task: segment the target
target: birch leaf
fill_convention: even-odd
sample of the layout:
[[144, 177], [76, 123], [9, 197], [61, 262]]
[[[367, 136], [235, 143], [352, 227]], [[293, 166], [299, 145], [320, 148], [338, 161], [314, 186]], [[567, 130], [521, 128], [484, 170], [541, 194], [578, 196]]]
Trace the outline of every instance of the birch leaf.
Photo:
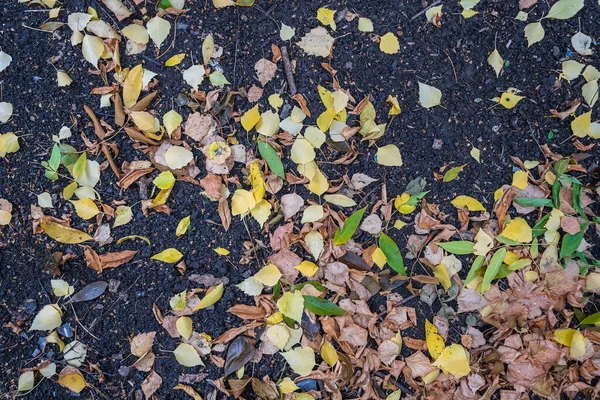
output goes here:
[[398, 39], [392, 32], [388, 32], [380, 38], [379, 48], [383, 52], [387, 54], [396, 54], [400, 48]]
[[146, 26], [147, 32], [149, 36], [155, 44], [157, 48], [160, 48], [165, 39], [167, 38], [170, 32], [171, 27], [170, 23], [166, 20], [162, 18], [157, 16], [152, 18], [147, 22]]
[[131, 69], [125, 80], [123, 84], [123, 105], [126, 107], [131, 107], [136, 104], [141, 92], [142, 88], [143, 68], [141, 64], [140, 64]]
[[421, 105], [426, 108], [430, 108], [439, 105], [442, 97], [442, 92], [438, 89], [432, 86], [419, 82], [419, 96]]
[[46, 234], [55, 240], [61, 243], [70, 244], [76, 244], [84, 242], [92, 239], [93, 238], [86, 233], [70, 227], [51, 221], [47, 219], [42, 219], [40, 225]]
[[176, 359], [178, 363], [186, 367], [205, 366], [201, 359], [196, 349], [191, 345], [186, 343], [182, 343], [175, 349], [174, 354]]
[[212, 34], [208, 34], [204, 40], [202, 46], [203, 65], [207, 65], [208, 64], [214, 52], [214, 39]]
[[467, 350], [461, 345], [457, 344], [453, 344], [446, 347], [434, 363], [433, 365], [442, 369], [444, 373], [449, 373], [456, 378], [460, 378], [469, 374], [471, 371], [469, 364], [469, 356]]
[[559, 0], [558, 2], [554, 3], [546, 16], [548, 18], [563, 20], [571, 18], [577, 14], [584, 6], [584, 0]]
[[310, 374], [315, 365], [315, 357], [314, 350], [309, 347], [300, 347], [281, 354], [286, 360], [295, 373], [299, 374], [301, 376], [306, 376]]
[[588, 56], [593, 54], [593, 51], [591, 50], [592, 38], [589, 36], [581, 32], [577, 32], [571, 39], [571, 43], [575, 51], [581, 55]]
[[496, 73], [497, 77], [498, 77], [501, 71], [504, 64], [504, 60], [501, 56], [497, 49], [494, 49], [494, 50], [490, 55], [487, 60], [489, 65], [493, 68]]
[[71, 77], [69, 76], [67, 72], [61, 70], [57, 70], [57, 86], [60, 87], [70, 86], [73, 81]]
[[121, 32], [125, 37], [134, 42], [143, 45], [147, 44], [149, 40], [149, 35], [148, 31], [144, 26], [137, 24], [133, 23], [123, 28]]
[[60, 308], [57, 304], [48, 304], [43, 307], [38, 313], [34, 319], [29, 331], [36, 330], [52, 330], [58, 327], [62, 324], [62, 312]]
[[540, 42], [544, 38], [545, 34], [545, 30], [540, 22], [535, 22], [529, 24], [525, 26], [525, 36], [528, 42], [528, 47], [534, 44]]
[[318, 27], [313, 29], [301, 39], [302, 40], [296, 44], [301, 48], [309, 55], [325, 57], [329, 56], [334, 42], [334, 38], [330, 36], [326, 29], [323, 27]]
[[98, 61], [105, 50], [105, 46], [102, 40], [98, 37], [86, 34], [83, 39], [82, 44], [82, 52], [85, 59], [97, 68], [98, 66]]
[[152, 256], [151, 259], [156, 260], [162, 261], [168, 263], [175, 263], [179, 261], [183, 256], [183, 254], [176, 249], [174, 248], [168, 248], [159, 253]]
[[194, 90], [198, 90], [204, 79], [205, 69], [203, 65], [194, 65], [187, 69], [183, 73], [183, 78], [186, 83], [191, 86]]
[[403, 165], [402, 157], [399, 150], [397, 146], [393, 144], [391, 144], [378, 148], [377, 152], [375, 156], [375, 161], [379, 164], [385, 166], [398, 166], [398, 167]]
[[282, 24], [280, 31], [280, 36], [281, 40], [286, 41], [291, 39], [295, 34], [295, 29], [283, 23]]
[[190, 163], [193, 159], [193, 153], [189, 150], [183, 147], [179, 146], [171, 146], [165, 153], [164, 157], [167, 165], [169, 168], [174, 170], [183, 168]]

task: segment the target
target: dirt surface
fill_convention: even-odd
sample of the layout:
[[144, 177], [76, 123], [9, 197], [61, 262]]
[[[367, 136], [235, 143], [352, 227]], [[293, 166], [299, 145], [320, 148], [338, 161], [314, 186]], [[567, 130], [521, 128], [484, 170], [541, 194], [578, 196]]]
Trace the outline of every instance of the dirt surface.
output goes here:
[[[383, 54], [368, 34], [357, 32], [356, 22], [339, 21], [330, 62], [342, 87], [348, 89], [358, 101], [369, 93], [382, 121], [388, 112], [387, 95], [397, 96], [402, 109], [377, 145], [397, 144], [405, 162], [399, 169], [379, 166], [373, 160], [376, 148], [355, 141], [361, 153], [354, 164], [321, 166], [331, 181], [360, 171], [378, 180], [359, 200], [359, 207], [377, 202], [384, 182], [391, 197], [403, 192], [408, 182], [420, 176], [427, 181], [428, 199], [450, 215], [447, 223], [459, 225], [449, 201], [459, 194], [470, 194], [490, 209], [495, 189], [511, 180], [514, 168], [510, 155], [525, 160], [544, 160], [540, 146], [547, 143], [553, 152], [566, 155], [574, 152], [569, 121], [550, 118], [549, 108], [564, 109], [564, 102], [580, 96], [580, 88], [563, 80], [556, 86], [560, 65], [570, 46], [570, 37], [580, 29], [592, 36], [599, 35], [600, 4], [590, 0], [576, 19], [547, 21], [545, 40], [528, 49], [521, 22], [514, 19], [519, 9], [516, 1], [483, 1], [477, 8], [480, 14], [467, 20], [459, 16], [462, 9], [456, 2], [445, 3], [441, 29], [425, 22], [424, 15], [413, 19], [426, 2], [348, 1], [256, 1], [255, 6], [215, 10], [210, 1], [188, 0], [189, 13], [168, 20], [178, 29], [175, 39], [172, 30], [163, 47], [175, 43], [157, 63], [154, 45], [137, 56], [122, 55], [121, 62], [128, 67], [140, 64], [158, 74], [159, 99], [152, 108], [159, 116], [173, 108], [186, 118], [190, 108], [177, 104], [177, 95], [190, 91], [178, 71], [161, 64], [177, 52], [201, 59], [202, 39], [210, 32], [224, 49], [220, 63], [234, 90], [258, 85], [253, 66], [261, 57], [272, 58], [271, 44], [285, 45], [278, 36], [280, 22], [297, 29], [288, 50], [296, 65], [295, 78], [298, 89], [306, 98], [313, 115], [303, 123], [312, 125], [323, 110], [315, 86], [331, 87], [331, 75], [319, 65], [326, 60], [306, 55], [294, 42], [319, 23], [314, 16], [321, 5], [371, 18], [377, 35], [395, 31], [400, 41], [399, 54]], [[30, 12], [41, 8], [0, 0], [0, 48], [14, 57], [11, 67], [0, 74], [1, 100], [12, 102], [16, 115], [0, 129], [20, 134], [21, 151], [0, 160], [0, 198], [10, 199], [14, 206], [12, 225], [0, 229], [0, 324], [25, 320], [25, 329], [41, 306], [55, 301], [49, 283], [55, 274], [51, 255], [56, 251], [78, 256], [64, 265], [62, 278], [79, 289], [99, 279], [119, 285], [96, 300], [66, 307], [64, 322], [70, 322], [77, 339], [88, 344], [87, 360], [103, 371], [89, 370], [85, 376], [91, 387], [81, 398], [134, 399], [146, 374], [129, 367], [136, 361], [130, 354], [128, 338], [142, 332], [157, 331], [155, 371], [164, 379], [156, 395], [160, 399], [188, 399], [185, 393], [172, 390], [182, 373], [204, 373], [207, 377], [193, 386], [205, 397], [215, 389], [211, 381], [222, 376], [222, 370], [208, 360], [206, 368], [184, 368], [171, 356], [177, 342], [159, 326], [152, 311], [154, 303], [165, 312], [173, 295], [199, 286], [187, 279], [190, 274], [212, 274], [229, 282], [223, 298], [216, 305], [193, 316], [195, 329], [216, 337], [243, 321], [225, 311], [237, 303], [253, 304], [253, 299], [232, 286], [259, 270], [259, 263], [239, 264], [245, 240], [269, 240], [255, 221], [249, 219], [247, 228], [237, 216], [225, 234], [215, 204], [200, 194], [201, 187], [185, 182], [176, 183], [168, 203], [173, 213], [152, 213], [145, 218], [138, 204], [131, 223], [113, 230], [114, 240], [129, 235], [147, 236], [151, 246], [137, 240], [95, 248], [97, 252], [128, 250], [139, 251], [131, 263], [99, 274], [87, 267], [81, 246], [59, 244], [43, 234], [33, 234], [30, 208], [39, 193], [48, 192], [55, 198], [53, 217], [75, 213], [71, 204], [61, 199], [62, 186], [45, 179], [41, 161], [48, 159], [54, 133], [76, 122], [70, 144], [79, 149], [85, 146], [80, 134], [94, 139], [93, 128], [83, 110], [85, 103], [110, 125], [114, 123], [112, 108], [98, 109], [100, 98], [89, 91], [104, 84], [99, 76], [90, 74], [90, 65], [69, 42], [70, 30], [65, 25], [53, 34], [34, 29], [45, 21], [46, 13]], [[25, 330], [18, 336], [7, 328], [0, 328], [0, 398], [12, 398], [21, 369], [33, 366], [39, 334]], [[143, 200], [136, 184], [123, 191], [108, 167], [96, 189], [106, 205], [119, 200], [133, 206]], [[66, 1], [58, 19], [65, 22], [68, 14], [94, 7], [99, 17], [118, 28], [125, 27], [99, 1]], [[245, 368], [254, 377], [280, 379], [285, 363], [275, 354]], [[419, 105], [418, 82], [425, 82], [443, 91], [442, 106], [427, 110]], [[149, 258], [169, 246], [182, 251], [188, 271], [183, 276], [172, 266]], [[123, 133], [114, 140], [120, 150], [115, 163], [147, 159]], [[68, 392], [46, 379], [26, 399], [68, 399]], [[519, 89], [526, 98], [510, 111], [489, 101], [511, 86]], [[279, 62], [276, 78], [266, 85], [262, 101], [278, 91], [291, 104], [282, 66]], [[446, 162], [452, 166], [468, 164], [457, 180], [445, 184], [432, 177]], [[486, 61], [495, 44], [508, 64], [498, 79]], [[405, 304], [417, 308], [420, 322], [438, 312], [439, 301], [431, 308], [414, 298]], [[69, 88], [57, 88], [51, 57], [55, 57], [54, 67], [68, 71], [74, 82]], [[191, 214], [191, 230], [179, 239], [173, 234], [180, 219]], [[597, 166], [600, 154], [596, 146], [581, 163], [590, 170]], [[236, 122], [237, 139], [253, 149], [255, 144]], [[390, 234], [403, 250], [408, 233], [395, 230]], [[375, 313], [386, 303], [378, 294], [368, 302]], [[324, 147], [322, 159], [334, 160], [343, 154]], [[242, 112], [253, 106], [244, 99], [236, 98], [235, 109]], [[481, 165], [469, 156], [472, 145], [481, 150]], [[548, 9], [541, 3], [528, 18], [533, 21]], [[285, 186], [284, 192], [308, 193], [302, 186]], [[454, 323], [449, 338], [460, 338], [460, 322]], [[422, 328], [412, 328], [406, 335], [424, 338]], [[212, 249], [220, 247], [230, 250], [228, 258], [217, 255]], [[376, 242], [365, 233], [356, 240], [369, 245]], [[585, 63], [600, 66], [597, 50]], [[403, 285], [394, 290], [405, 298], [411, 295]], [[259, 258], [268, 258], [268, 250], [259, 250]], [[189, 56], [181, 66], [183, 70], [191, 65]], [[200, 178], [205, 175], [204, 166], [199, 162]], [[349, 390], [347, 399], [361, 395]], [[290, 162], [285, 170], [296, 170]], [[100, 152], [98, 162], [106, 161]]]

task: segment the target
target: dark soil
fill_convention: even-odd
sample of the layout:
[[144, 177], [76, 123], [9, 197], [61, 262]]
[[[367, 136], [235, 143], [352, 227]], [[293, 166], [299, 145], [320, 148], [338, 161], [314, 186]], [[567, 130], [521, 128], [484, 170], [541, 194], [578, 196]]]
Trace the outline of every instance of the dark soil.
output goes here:
[[[518, 11], [517, 1], [483, 1], [476, 9], [482, 13], [468, 20], [460, 17], [461, 8], [454, 2], [445, 5], [441, 29], [424, 23], [425, 17], [410, 18], [423, 9], [422, 1], [256, 1], [255, 7], [215, 10], [210, 1], [188, 0], [190, 11], [179, 18], [175, 46], [160, 61], [181, 52], [200, 57], [203, 34], [212, 33], [217, 44], [225, 47], [220, 63], [235, 88], [247, 88], [257, 83], [253, 66], [262, 57], [271, 58], [271, 44], [280, 44], [278, 21], [297, 28], [294, 42], [319, 23], [315, 18], [317, 8], [324, 6], [339, 10], [344, 8], [373, 20], [376, 35], [396, 31], [402, 49], [395, 55], [383, 54], [369, 36], [357, 31], [355, 22], [339, 22], [331, 64], [343, 88], [348, 88], [357, 100], [371, 93], [381, 122], [385, 120], [388, 108], [386, 96], [397, 95], [403, 110], [377, 145], [396, 143], [401, 150], [405, 166], [391, 169], [373, 163], [374, 147], [359, 146], [362, 153], [352, 165], [323, 165], [330, 180], [361, 171], [386, 183], [389, 197], [401, 193], [410, 179], [425, 177], [430, 200], [455, 216], [448, 201], [458, 194], [475, 195], [490, 209], [494, 190], [510, 181], [513, 172], [510, 157], [544, 161], [539, 145], [548, 143], [552, 151], [566, 155], [576, 151], [570, 140], [570, 122], [549, 118], [549, 108], [563, 108], [565, 101], [580, 97], [581, 86], [564, 82], [555, 88], [561, 60], [570, 48], [570, 37], [580, 29], [593, 37], [600, 34], [598, 1], [588, 0], [579, 16], [566, 21], [545, 20], [546, 39], [528, 49], [523, 33], [523, 23], [514, 19]], [[0, 77], [2, 100], [13, 103], [16, 116], [0, 129], [21, 134], [21, 151], [0, 159], [0, 196], [14, 203], [13, 224], [0, 230], [0, 324], [25, 318], [28, 327], [36, 311], [53, 300], [49, 282], [54, 273], [50, 256], [56, 251], [78, 254], [78, 258], [65, 264], [63, 278], [78, 288], [100, 279], [121, 282], [115, 293], [107, 292], [99, 299], [69, 307], [64, 319], [73, 326], [76, 338], [89, 346], [87, 360], [100, 366], [106, 380], [99, 382], [97, 373], [85, 377], [95, 387], [82, 393], [82, 398], [132, 399], [147, 374], [132, 370], [128, 376], [119, 375], [119, 367], [134, 364], [129, 352], [128, 338], [141, 332], [156, 331], [156, 370], [164, 381], [156, 396], [161, 399], [184, 399], [188, 395], [174, 390], [179, 374], [205, 372], [209, 378], [194, 386], [204, 397], [214, 389], [210, 382], [224, 373], [208, 361], [205, 369], [181, 367], [169, 352], [177, 344], [157, 323], [152, 312], [153, 303], [166, 312], [170, 296], [197, 286], [186, 278], [190, 273], [212, 274], [230, 279], [224, 297], [212, 308], [193, 315], [195, 329], [215, 337], [243, 322], [225, 311], [237, 303], [254, 303], [233, 286], [258, 269], [258, 265], [238, 265], [249, 233], [237, 217], [226, 234], [218, 224], [216, 205], [200, 195], [201, 187], [178, 181], [168, 202], [173, 214], [154, 213], [144, 218], [138, 203], [131, 223], [113, 230], [115, 238], [136, 234], [149, 237], [151, 246], [135, 241], [109, 245], [96, 251], [139, 250], [133, 262], [100, 275], [86, 266], [80, 246], [61, 245], [44, 235], [32, 235], [30, 205], [37, 204], [36, 195], [46, 191], [57, 197], [52, 215], [73, 214], [72, 204], [59, 200], [63, 184], [46, 180], [40, 161], [48, 159], [52, 135], [76, 119], [71, 145], [84, 148], [79, 132], [93, 138], [93, 130], [83, 110], [84, 103], [99, 111], [99, 96], [89, 94], [92, 88], [103, 85], [101, 77], [87, 73], [90, 66], [69, 42], [70, 30], [65, 26], [52, 35], [25, 27], [39, 27], [47, 14], [32, 12], [37, 7], [0, 0], [0, 47], [13, 57], [13, 63]], [[8, 328], [0, 328], [0, 397], [12, 398], [21, 369], [37, 364], [32, 358], [39, 335], [33, 332], [16, 335]], [[289, 45], [290, 57], [296, 61], [295, 77], [299, 92], [306, 97], [313, 116], [307, 122], [311, 125], [323, 110], [315, 88], [319, 84], [331, 88], [331, 76], [319, 64], [326, 60], [308, 56], [295, 44]], [[177, 94], [188, 90], [178, 71], [148, 61], [156, 56], [152, 45], [141, 55], [121, 57], [124, 67], [140, 64], [159, 74], [160, 101], [153, 108], [160, 116], [173, 107], [186, 118], [190, 109], [176, 105]], [[123, 199], [129, 206], [142, 200], [136, 186], [120, 192], [114, 174], [107, 168], [97, 189], [106, 204]], [[246, 366], [253, 376], [279, 379], [284, 364], [280, 356], [265, 356], [259, 364]], [[168, 264], [149, 260], [150, 256], [170, 246], [183, 252], [188, 269], [185, 277]], [[418, 105], [418, 80], [438, 87], [443, 92], [442, 105], [429, 111]], [[59, 19], [65, 21], [68, 13], [95, 7], [100, 18], [112, 24], [112, 15], [99, 1], [67, 1]], [[528, 98], [509, 111], [488, 100], [515, 86]], [[120, 150], [116, 163], [147, 159], [123, 133], [116, 141]], [[68, 392], [46, 379], [27, 398], [36, 399], [68, 398]], [[445, 164], [469, 164], [457, 180], [443, 184], [432, 177]], [[60, 56], [57, 67], [68, 70], [75, 83], [67, 89], [56, 88], [54, 68], [46, 60]], [[498, 79], [486, 62], [495, 43], [504, 58], [510, 62]], [[280, 65], [276, 78], [267, 85], [261, 102], [284, 85], [285, 76]], [[179, 219], [191, 214], [191, 231], [177, 241], [174, 234]], [[414, 300], [406, 305], [419, 307], [419, 321], [438, 311]], [[582, 164], [589, 169], [598, 164], [600, 152], [595, 147]], [[482, 164], [477, 164], [470, 156], [471, 143], [481, 150]], [[402, 247], [410, 231], [393, 231], [392, 235]], [[268, 239], [251, 220], [249, 227], [254, 238]], [[530, 16], [530, 22], [548, 10], [544, 1]], [[223, 246], [232, 252], [228, 258], [219, 256], [211, 249]], [[600, 67], [599, 51], [582, 62]], [[98, 114], [112, 124], [112, 108], [106, 108]], [[362, 201], [372, 204], [380, 197], [378, 189]], [[250, 107], [245, 99], [235, 105], [242, 112]], [[251, 147], [247, 137], [239, 131], [238, 140]], [[325, 149], [328, 160], [342, 156]], [[432, 149], [434, 140], [443, 141], [440, 149]], [[372, 312], [384, 301], [373, 299]], [[192, 64], [188, 56], [181, 66], [185, 69]], [[83, 326], [91, 327], [87, 333], [75, 319], [75, 314]], [[423, 337], [417, 330], [407, 334]], [[460, 334], [460, 321], [453, 328]], [[397, 290], [408, 297], [405, 287]], [[291, 103], [286, 90], [281, 94]], [[31, 300], [35, 306], [27, 312]]]

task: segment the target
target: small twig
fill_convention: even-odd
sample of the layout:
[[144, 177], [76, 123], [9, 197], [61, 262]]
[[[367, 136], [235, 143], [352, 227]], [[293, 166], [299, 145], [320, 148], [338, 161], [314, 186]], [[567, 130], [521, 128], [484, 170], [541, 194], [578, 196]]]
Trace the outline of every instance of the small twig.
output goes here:
[[454, 74], [455, 82], [458, 83], [457, 78], [457, 76], [455, 68], [452, 60], [450, 56], [446, 50], [444, 50], [444, 52], [447, 56], [449, 60]]
[[236, 30], [235, 45], [234, 58], [233, 77], [233, 81], [234, 89], [238, 90], [237, 89], [237, 78], [236, 80], [237, 62], [238, 46], [239, 38], [239, 32], [240, 18], [237, 6], [235, 9], [236, 11]]
[[81, 322], [78, 317], [73, 305], [73, 303], [70, 303], [74, 315], [76, 320], [81, 327], [89, 334], [94, 338], [97, 340], [99, 340], [99, 338], [92, 334]]
[[440, 3], [441, 3], [441, 0], [437, 0], [433, 3], [428, 7], [427, 7], [418, 13], [411, 17], [411, 21], [415, 19], [426, 12], [431, 8], [435, 6]]
[[290, 91], [291, 95], [295, 95], [297, 91], [294, 79], [292, 67], [288, 54], [286, 46], [281, 46], [281, 53], [285, 71], [286, 76]]

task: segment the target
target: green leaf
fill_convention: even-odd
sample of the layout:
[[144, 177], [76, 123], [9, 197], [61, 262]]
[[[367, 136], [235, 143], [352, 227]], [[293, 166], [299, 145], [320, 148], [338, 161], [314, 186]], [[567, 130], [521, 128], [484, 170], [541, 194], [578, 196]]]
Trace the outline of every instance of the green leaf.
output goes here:
[[272, 146], [268, 142], [259, 139], [257, 142], [258, 149], [261, 156], [267, 163], [272, 172], [278, 176], [285, 180], [285, 176], [284, 167], [278, 154]]
[[59, 147], [61, 155], [61, 162], [65, 167], [69, 167], [77, 162], [80, 156], [79, 151], [72, 146], [64, 143], [60, 143]]
[[524, 268], [532, 264], [530, 259], [521, 259], [514, 262], [507, 267], [509, 271], [516, 271]]
[[597, 312], [587, 317], [580, 322], [580, 325], [594, 325], [599, 322], [600, 322], [600, 312]]
[[475, 260], [472, 265], [464, 282], [465, 286], [469, 284], [477, 275], [477, 273], [481, 267], [482, 267], [485, 260], [485, 256], [479, 255]]
[[304, 304], [307, 310], [317, 315], [323, 316], [330, 315], [334, 315], [339, 316], [344, 315], [347, 313], [338, 306], [328, 300], [324, 299], [318, 297], [305, 295], [304, 298]]
[[273, 288], [273, 300], [276, 301], [282, 296], [282, 288], [281, 281], [278, 281], [276, 285]]
[[539, 237], [539, 236], [543, 235], [546, 231], [545, 226], [548, 220], [549, 220], [550, 215], [549, 213], [543, 216], [532, 228], [532, 234], [533, 238]]
[[514, 202], [523, 207], [551, 207], [552, 205], [552, 200], [543, 198], [515, 198]]
[[169, 0], [161, 0], [160, 7], [164, 9], [166, 9], [172, 7], [172, 6]]
[[79, 179], [83, 173], [84, 172], [87, 160], [86, 152], [83, 152], [79, 157], [75, 164], [74, 165], [72, 171], [72, 175], [75, 180]]
[[554, 208], [560, 208], [560, 187], [561, 189], [560, 181], [557, 177], [553, 183], [552, 190], [552, 200]]
[[582, 200], [582, 189], [583, 185], [578, 183], [574, 183], [576, 184], [573, 184], [573, 189], [572, 198], [573, 208], [577, 211], [579, 215], [587, 220], [588, 219], [583, 209]]
[[523, 243], [498, 235], [495, 239], [499, 242], [506, 245], [517, 246], [515, 245], [520, 245]]
[[454, 254], [460, 255], [464, 255], [473, 254], [474, 250], [473, 249], [474, 243], [469, 241], [454, 241], [452, 242], [436, 243], [441, 247], [448, 252]]
[[561, 175], [567, 171], [569, 162], [569, 159], [561, 159], [554, 164], [554, 168], [556, 173], [556, 179], [560, 178], [560, 174]]
[[59, 146], [55, 143], [52, 149], [52, 150], [50, 159], [48, 163], [50, 168], [54, 171], [57, 171], [60, 166], [61, 158], [61, 154]]
[[351, 215], [348, 218], [344, 223], [342, 227], [337, 229], [335, 233], [334, 240], [334, 245], [340, 245], [348, 241], [352, 237], [359, 225], [366, 210], [368, 206], [365, 207], [356, 211]]
[[560, 259], [571, 256], [576, 250], [582, 241], [584, 236], [585, 231], [587, 228], [587, 224], [580, 224], [580, 232], [573, 234], [567, 234], [563, 237], [562, 241], [559, 255]]
[[414, 195], [411, 195], [411, 196], [407, 202], [405, 203], [406, 205], [415, 206], [421, 198], [422, 199], [428, 192], [429, 194], [429, 191], [425, 191]]
[[499, 271], [507, 252], [506, 248], [502, 247], [495, 252], [489, 263], [484, 276], [481, 286], [481, 293], [483, 294], [491, 282], [496, 276]]
[[443, 177], [443, 181], [444, 183], [449, 182], [455, 179], [464, 168], [467, 164], [463, 164], [463, 165], [452, 168], [445, 173]]
[[322, 292], [326, 292], [326, 289], [320, 282], [316, 281], [307, 281], [296, 286], [297, 291], [298, 290], [302, 290], [301, 289], [308, 284], [313, 286], [316, 289]]
[[394, 271], [401, 275], [406, 276], [406, 272], [403, 259], [400, 250], [394, 240], [390, 237], [384, 233], [382, 233], [379, 238], [379, 247], [387, 258], [387, 262]]

